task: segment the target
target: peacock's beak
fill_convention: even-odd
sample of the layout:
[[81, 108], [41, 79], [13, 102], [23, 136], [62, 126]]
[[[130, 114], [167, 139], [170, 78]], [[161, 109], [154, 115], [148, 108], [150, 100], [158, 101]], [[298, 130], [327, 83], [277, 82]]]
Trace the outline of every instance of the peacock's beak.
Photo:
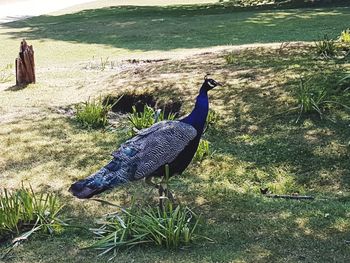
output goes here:
[[224, 86], [222, 83], [218, 82], [217, 81], [217, 86]]

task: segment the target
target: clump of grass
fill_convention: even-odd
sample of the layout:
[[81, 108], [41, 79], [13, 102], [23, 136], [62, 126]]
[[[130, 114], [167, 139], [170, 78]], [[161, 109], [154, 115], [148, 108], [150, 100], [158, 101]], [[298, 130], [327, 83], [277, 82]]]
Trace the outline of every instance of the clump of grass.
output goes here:
[[227, 64], [234, 64], [236, 62], [236, 58], [234, 53], [232, 52], [224, 56], [225, 60], [226, 60]]
[[152, 244], [158, 246], [165, 247], [169, 249], [175, 249], [183, 246], [187, 246], [199, 236], [195, 233], [199, 221], [198, 217], [190, 208], [179, 205], [175, 208], [169, 201], [163, 209], [150, 207], [139, 209], [134, 206], [129, 209], [122, 209], [121, 214], [117, 213], [109, 214], [102, 222], [102, 226], [96, 229], [91, 229], [96, 236], [100, 239], [89, 247], [103, 251], [101, 255], [112, 251], [115, 253], [118, 249], [125, 248], [131, 248], [137, 245], [146, 244]]
[[100, 61], [100, 70], [103, 71], [105, 70], [109, 61], [109, 57], [106, 57], [104, 60], [101, 56]]
[[206, 157], [210, 157], [214, 154], [213, 153], [210, 148], [210, 144], [208, 140], [202, 139], [201, 139], [199, 144], [195, 155], [194, 158], [195, 161], [199, 162], [203, 161]]
[[327, 58], [335, 56], [337, 51], [337, 47], [336, 42], [332, 39], [328, 38], [328, 36], [326, 35], [324, 35], [323, 39], [320, 40], [315, 42], [316, 54], [323, 57]]
[[103, 71], [107, 69], [114, 69], [115, 65], [115, 61], [111, 61], [110, 62], [109, 57], [104, 58], [102, 57], [101, 56], [99, 60], [96, 60], [94, 56], [92, 58], [83, 68], [89, 70], [98, 70]]
[[350, 29], [345, 29], [347, 30], [342, 31], [340, 35], [339, 40], [340, 42], [350, 44]]
[[213, 110], [210, 109], [208, 113], [208, 115], [206, 121], [206, 125], [203, 133], [205, 133], [209, 130], [211, 129], [215, 129], [215, 126], [218, 122], [220, 118], [219, 114]]
[[151, 126], [155, 123], [159, 121], [162, 121], [166, 119], [170, 120], [174, 120], [176, 116], [175, 114], [171, 113], [167, 116], [165, 116], [164, 112], [159, 109], [155, 110], [151, 107], [145, 104], [143, 112], [138, 112], [135, 106], [133, 106], [132, 111], [133, 112], [128, 115], [128, 119], [131, 127], [131, 131], [132, 135], [136, 135], [139, 130], [147, 128]]
[[112, 105], [108, 103], [109, 99], [103, 104], [103, 100], [100, 96], [100, 98], [96, 100], [89, 100], [85, 102], [79, 104], [75, 106], [76, 110], [76, 119], [83, 127], [88, 128], [102, 128], [108, 125], [108, 113], [113, 107], [117, 103], [118, 103], [121, 97]]
[[35, 194], [31, 187], [28, 189], [22, 186], [22, 188], [16, 191], [10, 191], [4, 188], [0, 193], [0, 236], [11, 236], [20, 234], [24, 231], [30, 229], [29, 234], [40, 230], [51, 234], [60, 229], [65, 223], [57, 217], [63, 206], [60, 206], [56, 195], [52, 193], [48, 193], [46, 194], [42, 193], [39, 195]]
[[299, 84], [299, 88], [297, 91], [297, 95], [299, 110], [300, 113], [296, 122], [298, 122], [300, 118], [300, 117], [303, 113], [307, 113], [316, 112], [322, 117], [321, 105], [323, 102], [327, 94], [327, 91], [325, 87], [319, 88], [315, 88], [311, 85], [309, 84], [311, 80], [311, 79], [305, 81], [301, 78]]
[[12, 64], [8, 64], [2, 68], [0, 68], [0, 83], [5, 83], [11, 81], [13, 78], [13, 73], [11, 71], [13, 67], [13, 65]]
[[302, 114], [318, 113], [322, 120], [324, 111], [328, 108], [331, 104], [340, 106], [346, 109], [349, 109], [349, 107], [340, 101], [344, 97], [342, 93], [339, 92], [339, 88], [345, 83], [348, 78], [348, 76], [343, 77], [339, 79], [343, 74], [337, 71], [330, 74], [317, 74], [313, 76], [306, 79], [300, 79], [299, 85], [296, 94], [297, 99], [298, 103], [297, 109], [299, 110], [299, 115], [296, 122], [298, 122]]

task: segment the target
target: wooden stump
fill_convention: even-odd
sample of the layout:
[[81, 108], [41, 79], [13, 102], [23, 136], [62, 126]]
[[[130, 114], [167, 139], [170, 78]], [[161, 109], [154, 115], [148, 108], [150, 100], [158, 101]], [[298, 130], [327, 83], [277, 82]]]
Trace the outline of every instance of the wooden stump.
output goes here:
[[17, 86], [21, 86], [26, 85], [31, 83], [35, 83], [35, 71], [34, 56], [34, 52], [33, 47], [31, 44], [30, 47], [24, 39], [23, 39], [22, 43], [21, 41], [19, 56], [15, 61], [16, 69], [16, 84]]

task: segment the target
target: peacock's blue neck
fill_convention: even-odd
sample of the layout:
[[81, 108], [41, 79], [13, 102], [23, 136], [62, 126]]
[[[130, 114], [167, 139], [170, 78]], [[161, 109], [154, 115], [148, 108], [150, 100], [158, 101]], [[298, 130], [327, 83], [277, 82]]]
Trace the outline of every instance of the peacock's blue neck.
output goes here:
[[207, 92], [207, 90], [202, 86], [196, 100], [195, 106], [191, 113], [188, 116], [181, 120], [183, 122], [191, 125], [197, 130], [197, 134], [200, 136], [202, 133], [204, 129], [206, 120], [208, 114], [209, 106], [209, 102]]

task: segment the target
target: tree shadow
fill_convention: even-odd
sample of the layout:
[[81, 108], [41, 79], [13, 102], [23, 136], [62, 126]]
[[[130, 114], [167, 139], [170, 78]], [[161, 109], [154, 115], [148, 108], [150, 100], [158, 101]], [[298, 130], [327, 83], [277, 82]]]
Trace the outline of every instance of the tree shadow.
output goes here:
[[305, 30], [297, 30], [306, 24], [313, 25], [318, 28], [322, 24], [324, 32], [330, 35], [337, 34], [346, 27], [345, 21], [350, 12], [348, 8], [311, 10], [307, 9], [282, 10], [276, 13], [272, 11], [260, 11], [250, 10], [243, 12], [238, 12], [233, 6], [217, 5], [193, 5], [183, 6], [159, 7], [155, 6], [125, 6], [86, 10], [76, 13], [57, 16], [41, 16], [2, 25], [9, 29], [27, 28], [26, 30], [6, 32], [15, 38], [38, 39], [51, 39], [76, 43], [101, 44], [124, 49], [148, 51], [153, 50], [170, 50], [180, 48], [200, 48], [221, 45], [234, 44], [261, 43], [291, 41], [311, 41], [320, 37], [318, 30], [310, 30], [306, 34]]

